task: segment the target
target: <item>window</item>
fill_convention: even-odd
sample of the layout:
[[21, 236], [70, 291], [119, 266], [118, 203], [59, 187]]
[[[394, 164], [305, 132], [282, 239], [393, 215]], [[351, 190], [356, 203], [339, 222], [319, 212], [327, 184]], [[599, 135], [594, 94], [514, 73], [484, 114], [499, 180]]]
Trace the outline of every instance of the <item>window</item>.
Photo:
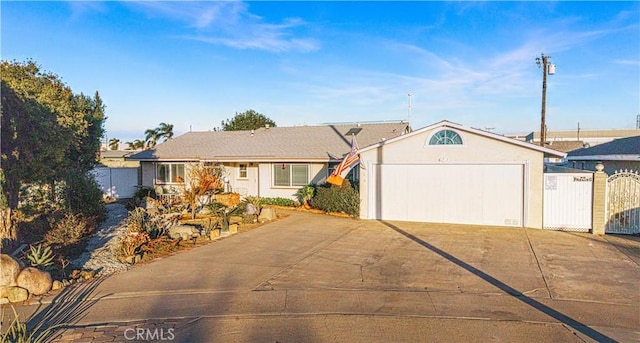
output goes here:
[[459, 145], [463, 144], [462, 139], [457, 133], [451, 130], [441, 130], [432, 136], [429, 141], [429, 145]]
[[238, 171], [238, 178], [240, 179], [244, 179], [248, 178], [247, 165], [248, 164], [239, 164]]
[[157, 165], [156, 174], [156, 182], [160, 184], [167, 183], [183, 183], [185, 174], [184, 168], [184, 164], [171, 164], [161, 163]]
[[304, 186], [309, 183], [309, 166], [305, 164], [298, 164], [281, 163], [277, 164], [273, 164], [273, 185], [279, 187], [291, 187]]

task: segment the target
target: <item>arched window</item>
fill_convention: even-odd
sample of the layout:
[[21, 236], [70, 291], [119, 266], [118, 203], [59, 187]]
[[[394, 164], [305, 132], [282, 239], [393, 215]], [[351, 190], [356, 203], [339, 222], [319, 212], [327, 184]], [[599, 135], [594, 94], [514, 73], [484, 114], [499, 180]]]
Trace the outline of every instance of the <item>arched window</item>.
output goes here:
[[441, 130], [433, 135], [429, 141], [429, 145], [451, 145], [456, 144], [460, 145], [463, 144], [462, 139], [459, 134], [451, 130]]

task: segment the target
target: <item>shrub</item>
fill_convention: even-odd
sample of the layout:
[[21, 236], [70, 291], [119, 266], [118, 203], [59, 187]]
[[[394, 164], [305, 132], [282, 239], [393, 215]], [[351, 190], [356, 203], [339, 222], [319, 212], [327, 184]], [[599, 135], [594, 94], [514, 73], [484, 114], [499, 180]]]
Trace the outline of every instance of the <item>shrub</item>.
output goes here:
[[295, 201], [288, 198], [278, 197], [271, 197], [269, 198], [261, 198], [260, 204], [261, 206], [270, 205], [289, 207], [294, 207], [297, 205]]
[[342, 186], [338, 186], [327, 184], [317, 187], [314, 197], [309, 202], [312, 207], [328, 212], [340, 212], [348, 214], [354, 217], [359, 216], [359, 209], [360, 201], [359, 194], [356, 190], [352, 188], [349, 182], [345, 180]]
[[56, 215], [49, 217], [50, 230], [45, 234], [44, 238], [47, 243], [65, 246], [78, 242], [88, 234], [91, 230], [92, 224], [90, 220], [80, 215], [71, 213], [67, 213], [60, 217]]
[[154, 199], [157, 199], [157, 195], [156, 191], [153, 187], [143, 186], [138, 186], [136, 191], [134, 195], [134, 199], [139, 200], [137, 201], [142, 200], [146, 198], [146, 197], [150, 197]]
[[64, 203], [71, 212], [81, 214], [85, 217], [92, 217], [99, 221], [106, 219], [106, 209], [102, 193], [97, 182], [94, 177], [87, 173], [71, 171], [66, 178], [61, 188], [62, 193], [61, 196]]
[[297, 191], [296, 196], [298, 197], [299, 201], [302, 205], [307, 206], [309, 202], [313, 197], [315, 194], [316, 189], [316, 185], [314, 184], [310, 184], [304, 187], [303, 187]]

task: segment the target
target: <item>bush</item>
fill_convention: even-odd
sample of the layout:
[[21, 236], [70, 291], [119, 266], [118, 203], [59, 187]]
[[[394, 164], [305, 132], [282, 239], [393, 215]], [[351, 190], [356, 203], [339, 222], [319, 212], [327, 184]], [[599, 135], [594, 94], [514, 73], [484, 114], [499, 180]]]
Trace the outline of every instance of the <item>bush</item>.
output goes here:
[[99, 223], [106, 218], [106, 209], [102, 193], [97, 182], [94, 177], [87, 173], [83, 173], [75, 171], [70, 171], [65, 181], [62, 185], [62, 199], [67, 208], [72, 212], [81, 214], [86, 217], [94, 217]]
[[340, 212], [348, 214], [354, 217], [359, 216], [359, 210], [360, 200], [359, 193], [351, 187], [349, 181], [345, 180], [342, 186], [338, 186], [327, 184], [317, 187], [314, 197], [309, 202], [312, 207], [328, 212]]
[[72, 244], [79, 241], [91, 232], [92, 225], [91, 221], [83, 217], [83, 216], [71, 213], [68, 213], [61, 216], [55, 215], [49, 217], [49, 223], [50, 229], [44, 236], [45, 241], [49, 244], [64, 246]]
[[271, 205], [289, 207], [293, 207], [297, 206], [297, 203], [293, 200], [287, 198], [279, 197], [272, 197], [270, 198], [262, 198], [260, 204], [262, 205], [260, 206]]

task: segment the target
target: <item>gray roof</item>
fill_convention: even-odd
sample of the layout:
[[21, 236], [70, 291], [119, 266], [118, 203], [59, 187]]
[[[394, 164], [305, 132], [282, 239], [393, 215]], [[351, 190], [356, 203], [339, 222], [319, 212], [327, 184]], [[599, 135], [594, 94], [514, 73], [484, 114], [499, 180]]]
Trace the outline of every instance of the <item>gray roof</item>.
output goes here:
[[583, 141], [552, 141], [546, 144], [545, 145], [545, 146], [561, 152], [568, 152], [583, 148], [585, 144]]
[[583, 157], [587, 157], [601, 158], [607, 156], [617, 159], [622, 159], [626, 156], [636, 161], [640, 156], [640, 136], [635, 136], [633, 137], [620, 138], [609, 142], [597, 145], [593, 147], [575, 150], [568, 153], [568, 159], [574, 159]]
[[352, 129], [362, 129], [355, 137], [360, 148], [374, 144], [386, 139], [394, 138], [408, 132], [409, 124], [402, 122], [393, 123], [365, 124], [355, 124], [349, 125], [343, 124], [311, 126], [282, 127], [262, 128], [251, 131], [223, 131], [189, 132], [160, 144], [153, 149], [142, 151], [127, 158], [133, 160], [168, 161], [190, 161], [194, 160], [217, 161], [223, 162], [228, 161], [325, 161], [342, 159], [343, 155], [349, 152], [351, 145], [351, 135], [347, 133]]

